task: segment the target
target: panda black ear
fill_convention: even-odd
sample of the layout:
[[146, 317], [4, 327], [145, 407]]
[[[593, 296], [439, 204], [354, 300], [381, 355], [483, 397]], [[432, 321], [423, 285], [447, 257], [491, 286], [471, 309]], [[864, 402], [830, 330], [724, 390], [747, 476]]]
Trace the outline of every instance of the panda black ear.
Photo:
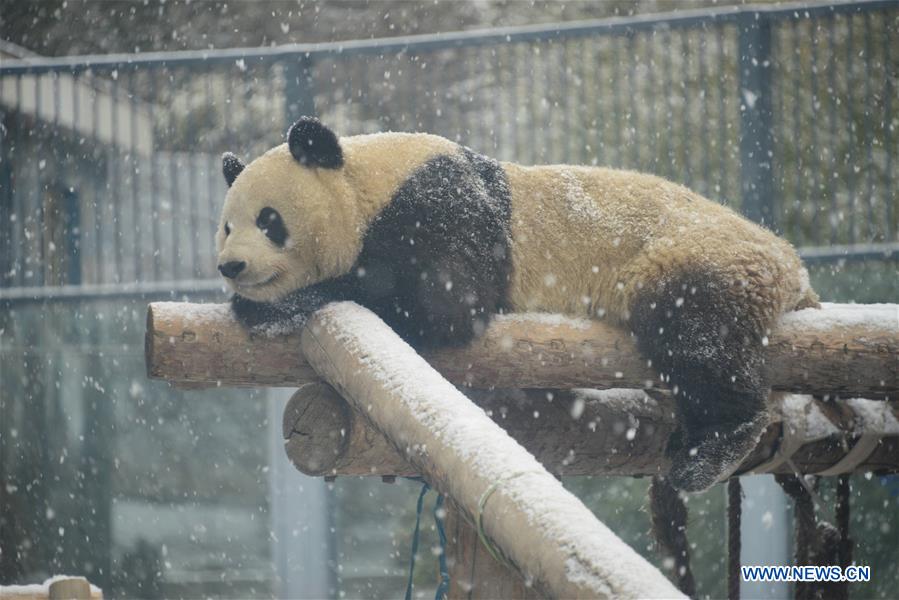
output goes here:
[[287, 136], [288, 146], [294, 158], [301, 164], [306, 166], [336, 169], [343, 166], [343, 154], [337, 136], [317, 119], [310, 117], [302, 117], [290, 127]]
[[222, 155], [222, 166], [223, 174], [228, 185], [230, 187], [236, 178], [243, 170], [245, 166], [237, 156], [231, 152], [227, 152]]

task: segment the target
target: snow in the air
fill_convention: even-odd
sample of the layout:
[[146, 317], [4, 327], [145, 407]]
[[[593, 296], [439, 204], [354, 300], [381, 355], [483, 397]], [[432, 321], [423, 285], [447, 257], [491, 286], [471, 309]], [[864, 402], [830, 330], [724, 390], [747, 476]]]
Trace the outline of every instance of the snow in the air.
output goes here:
[[[767, 336], [783, 352], [783, 334], [878, 343], [899, 337], [899, 49], [899, 8], [895, 2], [816, 0], [800, 11], [779, 0], [759, 11], [741, 0], [578, 2], [483, 0], [396, 0], [255, 2], [10, 0], [0, 8], [0, 457], [0, 584], [19, 584], [0, 592], [45, 594], [53, 572], [84, 576], [108, 598], [231, 597], [397, 598], [405, 592], [418, 483], [342, 476], [332, 483], [298, 473], [285, 456], [280, 423], [289, 388], [183, 387], [147, 377], [144, 338], [148, 302], [178, 301], [185, 341], [233, 318], [214, 243], [228, 186], [222, 176], [222, 152], [233, 152], [247, 163], [283, 142], [286, 128], [301, 115], [313, 113], [342, 136], [386, 132], [435, 134], [508, 165], [567, 165], [551, 194], [569, 209], [557, 253], [594, 227], [621, 233], [603, 240], [619, 250], [650, 234], [590, 192], [583, 164], [652, 173], [741, 212], [792, 243], [805, 259], [809, 283], [825, 302], [824, 309], [788, 313]], [[440, 440], [496, 477], [535, 465], [470, 409], [453, 409], [460, 396], [392, 346], [382, 351], [412, 378], [408, 384], [382, 373], [428, 424], [440, 424]], [[892, 597], [899, 588], [899, 476], [859, 471], [851, 476], [853, 560], [873, 566], [873, 581], [850, 587], [851, 596]], [[538, 497], [529, 524], [608, 561], [601, 569], [635, 568], [634, 554], [611, 555], [611, 533], [589, 528], [587, 511], [554, 504], [568, 498], [544, 475], [528, 474], [501, 485], [510, 498]], [[649, 478], [565, 476], [563, 483], [640, 555], [655, 561], [645, 498]], [[843, 439], [829, 410], [852, 411], [856, 430], [892, 443], [899, 430], [892, 391], [887, 400], [788, 395], [779, 407], [803, 439]], [[719, 487], [687, 498], [692, 562], [699, 598], [726, 595], [723, 493]], [[745, 503], [759, 508], [744, 528], [743, 560], [792, 561], [790, 503], [770, 476], [744, 478]], [[635, 390], [577, 390], [567, 413], [538, 402], [524, 409], [538, 426], [559, 414], [594, 437], [609, 429], [592, 420], [598, 402], [635, 417], [614, 423], [611, 434], [625, 438], [672, 405]], [[594, 322], [552, 314], [504, 315], [493, 326], [582, 338], [601, 328]], [[430, 494], [426, 501], [414, 599], [434, 597], [437, 538]], [[298, 344], [306, 316], [221, 337], [275, 345]], [[563, 297], [572, 272], [559, 265], [533, 276]], [[573, 557], [564, 568], [573, 581], [602, 586], [588, 561]], [[598, 281], [608, 275], [609, 263], [598, 259], [576, 263], [577, 277]], [[579, 295], [568, 300], [606, 322], [614, 309]], [[743, 588], [744, 597], [788, 597], [789, 586]], [[322, 239], [290, 234], [285, 254]], [[659, 191], [661, 205], [680, 203], [681, 187]], [[834, 480], [819, 480], [820, 496], [830, 503]], [[391, 169], [407, 169], [418, 162], [390, 157]], [[510, 334], [497, 340], [500, 353], [517, 341]], [[865, 357], [894, 365], [890, 351]], [[436, 389], [435, 402], [412, 402]], [[334, 209], [332, 223], [343, 224], [346, 214]], [[359, 180], [381, 182], [385, 170]], [[497, 519], [487, 503], [488, 530]]]

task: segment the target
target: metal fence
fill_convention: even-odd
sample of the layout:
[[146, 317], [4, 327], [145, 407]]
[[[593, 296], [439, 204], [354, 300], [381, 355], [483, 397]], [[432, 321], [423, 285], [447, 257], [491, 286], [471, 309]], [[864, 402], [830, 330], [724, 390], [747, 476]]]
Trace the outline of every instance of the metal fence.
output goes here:
[[841, 4], [731, 8], [508, 29], [260, 49], [7, 61], [0, 68], [0, 101], [3, 111], [0, 236], [0, 291], [6, 299], [181, 289], [215, 290], [213, 235], [224, 188], [219, 171], [219, 153], [232, 149], [249, 159], [281, 140], [286, 125], [301, 114], [316, 114], [343, 134], [388, 130], [418, 130], [441, 134], [491, 156], [528, 163], [562, 162], [603, 164], [655, 172], [736, 207], [787, 236], [811, 259], [896, 256], [899, 203], [895, 177], [899, 122], [896, 94], [899, 65], [899, 5], [889, 0]]

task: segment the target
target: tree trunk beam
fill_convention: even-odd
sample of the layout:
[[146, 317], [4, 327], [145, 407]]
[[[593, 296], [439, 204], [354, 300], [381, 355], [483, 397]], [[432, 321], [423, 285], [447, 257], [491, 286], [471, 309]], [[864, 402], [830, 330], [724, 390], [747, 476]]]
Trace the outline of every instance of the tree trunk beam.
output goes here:
[[[573, 391], [513, 390], [465, 390], [466, 394], [549, 471], [560, 476], [595, 475], [644, 476], [666, 473], [670, 465], [663, 451], [675, 426], [670, 396], [654, 400], [639, 390]], [[802, 442], [790, 458], [802, 473], [818, 473], [836, 464], [854, 447], [862, 433], [876, 434], [881, 440], [862, 462], [843, 472], [899, 473], [899, 405], [863, 400], [832, 402], [816, 401], [807, 396], [776, 397], [774, 401], [772, 423], [737, 473], [747, 473], [772, 460], [781, 447], [784, 428], [803, 434]], [[419, 474], [400, 453], [328, 384], [307, 384], [295, 393], [285, 409], [283, 427], [286, 453], [298, 470], [310, 476], [371, 475], [412, 477]], [[768, 472], [785, 474], [793, 471], [785, 460]], [[885, 418], [861, 422], [861, 415], [877, 414]]]
[[485, 536], [541, 594], [559, 598], [648, 597], [678, 597], [682, 596], [658, 570], [618, 538], [530, 455], [425, 361], [373, 313], [353, 303], [335, 303], [314, 314], [301, 333], [301, 349], [314, 369], [389, 439], [391, 443], [428, 482], [450, 498], [473, 524], [481, 514]]
[[[545, 315], [508, 315], [495, 318], [485, 334], [464, 348], [440, 350], [424, 357], [452, 383], [482, 388], [664, 388], [658, 377], [639, 354], [630, 333], [600, 321], [579, 320]], [[769, 378], [776, 390], [845, 397], [892, 398], [899, 396], [899, 305], [826, 305], [822, 310], [808, 309], [785, 315], [772, 333], [766, 351]], [[294, 386], [319, 380], [300, 350], [299, 335], [269, 337], [250, 334], [235, 321], [227, 304], [150, 303], [147, 320], [146, 353], [148, 376], [181, 385]]]
[[89, 583], [85, 577], [57, 575], [46, 580], [41, 584], [9, 585], [0, 585], [0, 597], [4, 600], [103, 600], [103, 593], [101, 589]]
[[292, 396], [284, 410], [283, 429], [286, 453], [298, 470], [310, 476], [356, 475], [418, 476], [418, 474], [382, 434], [375, 429], [329, 385], [323, 382], [305, 384]]

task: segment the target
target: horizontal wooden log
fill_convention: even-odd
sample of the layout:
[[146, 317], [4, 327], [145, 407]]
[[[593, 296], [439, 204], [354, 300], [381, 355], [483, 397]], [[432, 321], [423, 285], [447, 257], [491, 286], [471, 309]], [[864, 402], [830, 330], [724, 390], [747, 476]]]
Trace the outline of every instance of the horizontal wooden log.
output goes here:
[[[663, 388], [656, 375], [637, 351], [631, 334], [601, 321], [578, 320], [546, 315], [509, 315], [496, 317], [484, 335], [466, 347], [438, 351], [424, 358], [451, 382], [478, 388]], [[822, 310], [810, 309], [785, 315], [770, 336], [765, 354], [768, 373], [775, 389], [812, 394], [880, 398], [899, 396], [899, 305], [826, 305]], [[182, 385], [295, 386], [319, 380], [300, 350], [299, 335], [269, 337], [251, 334], [236, 323], [227, 304], [151, 303], [147, 315], [146, 356], [148, 376]]]
[[447, 495], [472, 523], [481, 523], [485, 537], [541, 594], [561, 598], [617, 598], [682, 597], [669, 581], [654, 567], [607, 528], [528, 453], [437, 372], [373, 313], [354, 303], [332, 303], [314, 314], [301, 334], [302, 351], [319, 374], [371, 422], [431, 485]]
[[91, 584], [83, 577], [58, 575], [48, 579], [41, 584], [9, 585], [0, 585], [0, 599], [7, 600], [103, 600], [103, 593], [101, 589]]
[[[466, 394], [551, 472], [561, 476], [588, 475], [646, 476], [666, 473], [670, 465], [663, 452], [675, 425], [670, 397], [654, 399], [639, 390], [565, 391], [523, 390], [465, 390]], [[838, 472], [867, 471], [878, 473], [899, 473], [899, 406], [875, 401], [826, 402], [791, 396], [775, 400], [772, 423], [737, 473], [746, 473], [774, 458], [782, 446], [784, 429], [811, 433], [789, 458], [802, 473], [819, 473], [840, 462], [864, 433], [878, 436], [879, 442], [859, 464], [849, 464]], [[360, 475], [417, 476], [417, 472], [400, 453], [329, 385], [315, 382], [304, 386], [293, 395], [285, 410], [283, 424], [286, 453], [299, 471], [312, 476]], [[792, 466], [785, 460], [768, 472], [792, 473]], [[873, 411], [887, 418], [861, 421], [861, 417]]]
[[375, 475], [410, 476], [418, 475], [382, 434], [369, 425], [328, 383], [317, 382], [304, 385], [291, 397], [283, 413], [283, 431], [286, 453], [298, 470], [310, 476], [352, 475]]

